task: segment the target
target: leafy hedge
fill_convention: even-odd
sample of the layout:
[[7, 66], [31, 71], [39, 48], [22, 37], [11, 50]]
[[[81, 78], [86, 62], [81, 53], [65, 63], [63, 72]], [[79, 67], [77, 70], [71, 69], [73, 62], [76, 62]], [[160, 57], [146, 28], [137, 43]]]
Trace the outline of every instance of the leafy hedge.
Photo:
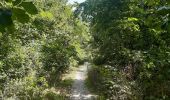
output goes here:
[[[75, 13], [77, 16], [81, 15], [84, 20], [90, 23], [91, 30], [91, 34], [93, 37], [92, 45], [94, 62], [96, 65], [105, 66], [111, 66], [111, 69], [117, 69], [119, 73], [125, 74], [125, 75], [128, 80], [129, 84], [135, 83], [139, 87], [140, 95], [143, 100], [153, 100], [157, 99], [166, 100], [170, 98], [169, 76], [170, 70], [169, 66], [170, 64], [170, 54], [169, 56], [170, 49], [169, 45], [170, 41], [169, 32], [169, 10], [170, 2], [166, 0], [165, 1], [159, 0], [98, 0], [86, 0], [84, 3], [80, 4]], [[116, 82], [117, 80], [110, 79], [111, 82]], [[116, 92], [111, 95], [116, 95]]]
[[[39, 0], [2, 0], [0, 3], [0, 98], [7, 99], [11, 98], [14, 99], [42, 100], [44, 98], [49, 98], [47, 99], [61, 97], [56, 93], [48, 88], [55, 86], [59, 80], [60, 76], [65, 72], [72, 63], [71, 61], [75, 61], [78, 57], [77, 51], [75, 43], [80, 45], [82, 43], [78, 40], [74, 39], [78, 37], [85, 38], [81, 35], [83, 31], [75, 31], [81, 29], [81, 27], [87, 27], [82, 23], [76, 23], [81, 21], [73, 17], [72, 6], [67, 4], [67, 1], [63, 0], [48, 0], [48, 2], [44, 1], [40, 2]], [[84, 31], [87, 29], [83, 29]]]

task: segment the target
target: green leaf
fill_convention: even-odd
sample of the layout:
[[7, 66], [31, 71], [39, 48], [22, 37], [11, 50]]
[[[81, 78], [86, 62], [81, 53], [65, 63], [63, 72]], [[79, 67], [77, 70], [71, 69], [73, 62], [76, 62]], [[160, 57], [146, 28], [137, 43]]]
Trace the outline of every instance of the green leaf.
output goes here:
[[170, 4], [170, 0], [167, 0], [167, 3]]
[[5, 0], [6, 2], [10, 2], [11, 4], [12, 0]]
[[138, 21], [139, 19], [133, 17], [129, 17], [128, 20], [129, 21]]
[[44, 18], [53, 19], [54, 17], [52, 13], [47, 11], [44, 11], [40, 12], [41, 17]]
[[22, 23], [26, 23], [29, 22], [29, 16], [30, 15], [26, 14], [26, 11], [22, 9], [18, 8], [14, 8], [13, 10], [12, 8], [13, 14], [12, 19], [15, 20], [16, 20]]
[[38, 14], [38, 11], [35, 5], [31, 2], [22, 2], [20, 6], [21, 6], [25, 9], [27, 13], [34, 15], [34, 14]]
[[22, 0], [17, 0], [13, 1], [13, 4], [14, 6], [20, 4]]
[[167, 27], [167, 31], [170, 32], [170, 23], [168, 23]]

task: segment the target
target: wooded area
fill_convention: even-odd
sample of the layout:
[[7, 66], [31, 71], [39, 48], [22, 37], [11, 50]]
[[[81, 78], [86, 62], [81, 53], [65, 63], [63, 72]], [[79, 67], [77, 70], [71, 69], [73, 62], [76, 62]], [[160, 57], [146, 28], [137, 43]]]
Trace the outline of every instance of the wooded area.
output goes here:
[[1, 0], [0, 3], [0, 100], [9, 100], [68, 100], [66, 99], [59, 99], [60, 95], [54, 93], [54, 91], [50, 91], [50, 87], [55, 87], [60, 83], [62, 75], [68, 71], [71, 66], [75, 67], [86, 62], [91, 62], [91, 68], [88, 73], [87, 84], [91, 91], [101, 96], [103, 98], [98, 100], [170, 100], [170, 17], [170, 0], [87, 0], [82, 3], [68, 4], [68, 0]]

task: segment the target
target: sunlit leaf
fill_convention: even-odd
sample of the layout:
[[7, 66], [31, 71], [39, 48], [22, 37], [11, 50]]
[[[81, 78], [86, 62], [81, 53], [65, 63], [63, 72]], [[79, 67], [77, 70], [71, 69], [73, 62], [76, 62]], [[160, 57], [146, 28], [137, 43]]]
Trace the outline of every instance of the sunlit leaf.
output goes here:
[[21, 0], [15, 0], [14, 2], [13, 0], [13, 5], [17, 5], [21, 3], [23, 1]]
[[130, 17], [129, 16], [128, 21], [138, 21], [138, 19], [133, 17]]
[[53, 19], [54, 17], [52, 13], [47, 11], [44, 11], [40, 12], [41, 17], [44, 18]]

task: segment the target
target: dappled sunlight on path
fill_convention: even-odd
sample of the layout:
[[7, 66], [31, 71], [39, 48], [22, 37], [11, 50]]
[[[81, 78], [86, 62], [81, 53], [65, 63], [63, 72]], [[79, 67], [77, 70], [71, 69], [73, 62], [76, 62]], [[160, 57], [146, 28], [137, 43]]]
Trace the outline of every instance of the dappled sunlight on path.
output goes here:
[[87, 89], [85, 85], [85, 80], [87, 76], [87, 68], [89, 67], [87, 62], [86, 64], [85, 62], [85, 64], [80, 66], [76, 72], [76, 74], [74, 78], [74, 81], [71, 92], [71, 100], [96, 100], [94, 99], [98, 96], [91, 94], [90, 93]]

